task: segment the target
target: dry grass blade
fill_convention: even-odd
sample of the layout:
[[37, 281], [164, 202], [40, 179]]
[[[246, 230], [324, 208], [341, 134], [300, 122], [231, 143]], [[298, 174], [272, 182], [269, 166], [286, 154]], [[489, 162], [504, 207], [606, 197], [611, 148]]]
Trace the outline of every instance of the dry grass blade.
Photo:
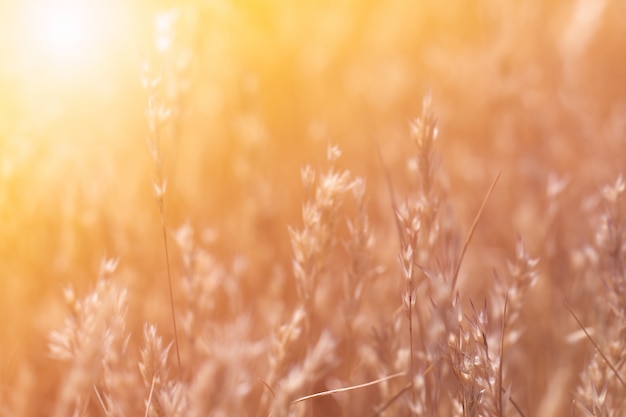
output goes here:
[[504, 345], [505, 329], [507, 312], [508, 300], [508, 293], [505, 293], [505, 297], [502, 318], [501, 334], [500, 347], [500, 354], [498, 374], [499, 383], [500, 389], [498, 395], [498, 403], [500, 416], [504, 415], [503, 400], [502, 396], [503, 392], [503, 367], [504, 349]]
[[379, 163], [383, 172], [384, 177], [391, 204], [395, 224], [397, 229], [398, 237], [402, 239], [402, 225], [397, 217], [398, 209], [397, 201], [390, 173], [384, 161], [380, 147], [377, 134], [371, 122], [372, 118], [364, 115], [364, 122], [370, 125], [369, 130], [376, 133], [371, 133], [371, 140], [374, 145]]
[[[517, 403], [512, 397], [508, 397], [510, 402], [521, 417], [526, 417], [525, 415], [518, 404]], [[502, 387], [501, 386], [501, 391], [504, 392], [504, 388]]]
[[373, 140], [376, 150], [378, 159], [384, 174], [386, 185], [389, 195], [391, 202], [392, 209], [394, 214], [394, 219], [397, 230], [398, 236], [401, 240], [402, 236], [402, 226], [397, 216], [398, 211], [398, 207], [393, 185], [389, 171], [384, 161], [378, 141], [374, 136]]
[[565, 305], [578, 324], [589, 340], [593, 345], [607, 365], [612, 371], [625, 389], [626, 389], [626, 384], [617, 370], [614, 366], [609, 360], [600, 348], [598, 344], [595, 342], [582, 323], [576, 315], [570, 306], [569, 303], [565, 302]]
[[99, 403], [105, 415], [107, 415], [107, 409], [105, 405], [101, 395], [96, 386], [94, 384], [93, 388]]
[[[165, 201], [165, 195], [167, 187], [167, 182], [164, 171], [163, 129], [167, 123], [171, 121], [172, 109], [163, 94], [161, 83], [163, 75], [163, 67], [159, 73], [146, 75], [146, 82], [144, 86], [148, 94], [146, 115], [148, 120], [149, 135], [146, 139], [150, 153], [153, 159], [154, 171], [153, 188], [160, 216], [166, 262], [169, 293], [169, 298], [177, 359], [178, 371], [182, 370], [180, 355], [178, 332], [174, 304], [172, 278], [167, 231], [167, 217]], [[147, 68], [151, 65], [146, 62]]]
[[291, 403], [293, 404], [319, 397], [321, 397], [337, 393], [349, 392], [350, 391], [367, 387], [402, 376], [406, 375], [403, 371], [395, 374], [384, 377], [376, 380], [361, 384], [353, 386], [330, 390], [313, 394], [298, 398]]
[[271, 394], [274, 399], [276, 397], [276, 393], [275, 392], [269, 384], [265, 381], [259, 378], [258, 379], [268, 390]]
[[454, 270], [453, 279], [451, 287], [451, 293], [453, 294], [455, 290], [459, 272], [467, 249], [471, 240], [480, 218], [483, 212], [487, 202], [502, 172], [501, 168], [498, 173], [492, 182], [484, 198], [478, 211], [470, 228], [470, 230], [465, 240], [458, 260]]
[[154, 389], [155, 384], [156, 380], [156, 375], [154, 375], [152, 381], [151, 386], [148, 398], [146, 405], [146, 409], [144, 417], [148, 417], [149, 412], [151, 405]]
[[403, 387], [400, 391], [391, 398], [381, 407], [372, 414], [372, 417], [376, 417], [380, 415], [399, 398], [407, 391], [412, 388], [413, 385], [411, 381], [408, 384]]
[[[166, 228], [164, 222], [162, 226], [166, 261], [167, 275], [168, 275], [169, 297], [172, 320], [176, 352], [177, 358], [177, 362], [179, 371], [183, 370], [182, 369], [178, 337], [177, 325], [175, 311], [172, 282], [171, 270], [169, 252], [169, 248]], [[162, 217], [164, 219], [163, 201], [161, 201], [160, 205], [161, 209]]]
[[[409, 389], [413, 388], [413, 379], [408, 384], [404, 386], [401, 390], [392, 397], [371, 416], [376, 417], [380, 415], [389, 407]], [[440, 357], [438, 360], [430, 364], [423, 373], [424, 376], [428, 374], [435, 366], [439, 361]], [[391, 378], [404, 375], [404, 373], [398, 373], [385, 378]], [[376, 382], [382, 382], [381, 380], [377, 380]]]

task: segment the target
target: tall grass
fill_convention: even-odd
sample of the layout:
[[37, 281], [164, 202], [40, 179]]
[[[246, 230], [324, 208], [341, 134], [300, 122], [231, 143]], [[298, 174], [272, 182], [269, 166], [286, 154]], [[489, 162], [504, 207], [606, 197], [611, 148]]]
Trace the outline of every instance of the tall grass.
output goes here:
[[[441, 416], [621, 416], [626, 408], [625, 360], [626, 222], [623, 168], [626, 161], [624, 80], [612, 70], [619, 65], [621, 22], [611, 19], [624, 7], [607, 0], [585, 21], [586, 2], [470, 5], [452, 1], [358, 5], [357, 1], [295, 10], [290, 5], [270, 0], [248, 5], [189, 2], [166, 12], [140, 70], [133, 74], [130, 126], [113, 122], [115, 112], [98, 112], [114, 138], [76, 156], [69, 146], [42, 143], [42, 157], [15, 141], [0, 142], [6, 157], [0, 155], [0, 258], [5, 325], [0, 331], [0, 415], [5, 416]], [[88, 128], [78, 120], [72, 126], [81, 131]]]

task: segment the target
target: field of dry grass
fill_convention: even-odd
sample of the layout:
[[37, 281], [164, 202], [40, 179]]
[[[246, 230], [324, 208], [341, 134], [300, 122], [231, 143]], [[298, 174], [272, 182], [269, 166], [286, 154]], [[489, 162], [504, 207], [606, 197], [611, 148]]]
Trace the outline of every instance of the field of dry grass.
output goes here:
[[619, 0], [539, 1], [277, 1], [279, 0], [109, 2], [111, 25], [97, 38], [110, 43], [53, 57], [53, 47], [31, 48], [17, 6], [0, 5], [0, 24], [7, 32], [0, 44], [0, 411], [5, 417], [344, 416], [626, 416], [626, 47], [625, 4]]

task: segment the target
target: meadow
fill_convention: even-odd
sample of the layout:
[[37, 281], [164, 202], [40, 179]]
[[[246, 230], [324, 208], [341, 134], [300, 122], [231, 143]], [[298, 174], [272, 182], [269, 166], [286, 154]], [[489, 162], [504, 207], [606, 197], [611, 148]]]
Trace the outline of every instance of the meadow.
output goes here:
[[89, 8], [75, 16], [79, 3], [28, 0], [0, 6], [0, 231], [0, 417], [343, 416], [626, 416], [626, 47], [625, 4], [617, 0], [541, 1], [301, 1], [257, 0], [222, 2], [209, 0], [81, 2]]

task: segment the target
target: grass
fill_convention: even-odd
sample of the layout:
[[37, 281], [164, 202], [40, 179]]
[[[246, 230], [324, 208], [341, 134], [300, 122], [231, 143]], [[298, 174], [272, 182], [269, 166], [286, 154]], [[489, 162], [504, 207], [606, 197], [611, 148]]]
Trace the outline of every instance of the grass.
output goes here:
[[[583, 3], [477, 5], [391, 2], [363, 5], [356, 1], [296, 10], [289, 5], [269, 0], [243, 5], [180, 3], [156, 20], [170, 23], [145, 30], [144, 38], [158, 41], [126, 75], [111, 78], [105, 99], [83, 86], [78, 103], [59, 98], [55, 107], [10, 107], [20, 123], [0, 122], [0, 160], [0, 310], [6, 318], [0, 332], [0, 416], [254, 416], [621, 416], [625, 409], [626, 301], [625, 106], [626, 82], [618, 71], [622, 62], [620, 4], [608, 0], [585, 22], [575, 17], [589, 11]], [[16, 104], [35, 100], [16, 84]], [[59, 107], [61, 116], [47, 115], [42, 109]], [[1, 66], [0, 83], [11, 83]]]

